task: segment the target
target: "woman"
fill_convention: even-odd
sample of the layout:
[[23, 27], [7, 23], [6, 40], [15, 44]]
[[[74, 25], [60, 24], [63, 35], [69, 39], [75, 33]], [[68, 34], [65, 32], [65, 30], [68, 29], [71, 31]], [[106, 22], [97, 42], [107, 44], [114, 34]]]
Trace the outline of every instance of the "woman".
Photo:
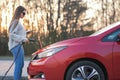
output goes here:
[[18, 6], [16, 9], [10, 24], [9, 29], [9, 40], [8, 45], [9, 49], [12, 53], [14, 58], [15, 63], [14, 76], [14, 80], [21, 80], [22, 70], [22, 69], [24, 65], [24, 50], [22, 44], [24, 42], [28, 42], [28, 40], [26, 36], [26, 32], [23, 26], [19, 21], [19, 19], [24, 17], [25, 15], [25, 13], [26, 9], [22, 6]]

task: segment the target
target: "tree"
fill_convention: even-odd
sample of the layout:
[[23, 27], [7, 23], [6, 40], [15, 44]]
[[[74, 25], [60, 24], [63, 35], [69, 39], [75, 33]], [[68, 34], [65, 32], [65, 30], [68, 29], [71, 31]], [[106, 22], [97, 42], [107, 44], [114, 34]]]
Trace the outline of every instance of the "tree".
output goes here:
[[[33, 32], [31, 36], [29, 37], [34, 38], [39, 42], [35, 43], [30, 43], [29, 45], [25, 45], [26, 51], [24, 52], [31, 53], [35, 51], [40, 47], [40, 48], [45, 46], [56, 42], [59, 41], [71, 38], [84, 36], [89, 35], [95, 31], [99, 30], [101, 28], [113, 23], [114, 22], [119, 21], [120, 17], [119, 11], [120, 12], [119, 6], [120, 8], [120, 0], [11, 0], [4, 0], [6, 1], [1, 1], [0, 7], [0, 15], [1, 15], [0, 19], [0, 23], [3, 24], [4, 21], [4, 25], [0, 25], [0, 44], [4, 45], [2, 46], [4, 47], [0, 48], [0, 51], [7, 53], [5, 49], [7, 49], [8, 36], [7, 31], [8, 26], [11, 19], [14, 11], [15, 9], [18, 5], [22, 5], [26, 7], [27, 11], [27, 14], [23, 21], [25, 26], [26, 30], [33, 30]], [[4, 44], [1, 43], [5, 42], [4, 43]]]

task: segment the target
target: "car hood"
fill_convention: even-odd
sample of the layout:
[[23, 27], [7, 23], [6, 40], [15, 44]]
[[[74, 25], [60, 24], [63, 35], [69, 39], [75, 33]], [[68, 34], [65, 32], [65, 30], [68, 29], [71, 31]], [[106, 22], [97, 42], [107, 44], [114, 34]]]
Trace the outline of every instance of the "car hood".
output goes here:
[[[90, 44], [93, 40], [95, 43], [96, 40], [94, 39], [98, 39], [94, 36], [95, 37], [91, 36], [87, 36], [85, 37], [81, 37], [69, 39], [57, 42], [53, 44], [47, 46], [39, 50], [34, 53], [33, 54], [41, 52], [46, 50], [47, 49], [58, 47], [62, 46], [66, 46], [70, 45], [74, 43], [75, 45], [75, 43], [79, 43], [79, 44], [89, 42]], [[89, 43], [87, 43], [87, 44], [88, 44]]]
[[70, 39], [57, 42], [48, 46], [48, 47], [52, 48], [51, 47], [63, 46], [66, 46], [70, 44], [75, 43], [79, 41], [82, 41], [88, 38], [88, 36], [84, 37], [82, 37], [74, 38]]

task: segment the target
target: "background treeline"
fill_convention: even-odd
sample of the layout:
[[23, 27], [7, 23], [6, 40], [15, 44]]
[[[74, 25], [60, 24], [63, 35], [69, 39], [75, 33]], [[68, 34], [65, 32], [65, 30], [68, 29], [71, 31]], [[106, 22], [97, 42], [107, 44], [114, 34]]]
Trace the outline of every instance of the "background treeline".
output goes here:
[[85, 36], [89, 35], [103, 27], [104, 27], [115, 22], [119, 21], [120, 17], [119, 18], [120, 14], [120, 0], [2, 0], [4, 1], [0, 1], [0, 43], [0, 55], [8, 55], [8, 44], [7, 46], [8, 40], [8, 27], [14, 11], [17, 6], [20, 5], [25, 6], [27, 10], [27, 13], [23, 21], [22, 21], [27, 31], [28, 30], [33, 30], [31, 37], [30, 35], [31, 38], [35, 38], [37, 42], [35, 42], [27, 44], [24, 45], [26, 54], [29, 55], [35, 51], [40, 48], [56, 42], [59, 41], [72, 38], [78, 37]]

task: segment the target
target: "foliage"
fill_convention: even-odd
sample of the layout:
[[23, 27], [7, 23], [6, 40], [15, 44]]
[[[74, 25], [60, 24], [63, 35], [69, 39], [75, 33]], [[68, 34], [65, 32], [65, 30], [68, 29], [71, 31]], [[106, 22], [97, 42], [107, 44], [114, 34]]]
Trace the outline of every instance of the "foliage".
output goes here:
[[0, 28], [0, 55], [8, 55], [8, 46], [7, 48], [8, 36], [7, 30], [11, 17], [12, 19], [13, 12], [18, 5], [22, 5], [26, 7], [28, 12], [26, 16], [23, 21], [25, 23], [23, 23], [27, 31], [28, 30], [33, 30], [33, 32], [31, 36], [29, 37], [36, 39], [37, 42], [35, 42], [27, 44], [24, 45], [25, 49], [26, 55], [29, 55], [35, 51], [40, 48], [59, 41], [77, 37], [87, 36], [100, 29], [101, 28], [113, 23], [119, 20], [119, 15], [120, 9], [119, 11], [120, 4], [119, 6], [120, 1], [118, 0], [74, 0], [15, 0], [9, 1], [11, 0], [7, 0], [5, 1], [1, 1], [0, 15], [1, 15], [0, 20], [1, 25]]

